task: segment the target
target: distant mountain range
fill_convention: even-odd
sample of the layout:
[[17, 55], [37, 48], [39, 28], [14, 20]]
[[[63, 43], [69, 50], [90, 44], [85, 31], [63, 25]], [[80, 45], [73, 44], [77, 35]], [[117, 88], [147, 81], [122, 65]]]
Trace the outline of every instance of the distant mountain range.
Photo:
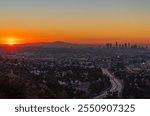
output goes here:
[[18, 45], [16, 46], [30, 47], [43, 47], [50, 48], [48, 47], [53, 48], [74, 48], [89, 47], [93, 47], [97, 45], [83, 44], [69, 43], [67, 42], [57, 41], [55, 42], [42, 42], [38, 43], [26, 44]]

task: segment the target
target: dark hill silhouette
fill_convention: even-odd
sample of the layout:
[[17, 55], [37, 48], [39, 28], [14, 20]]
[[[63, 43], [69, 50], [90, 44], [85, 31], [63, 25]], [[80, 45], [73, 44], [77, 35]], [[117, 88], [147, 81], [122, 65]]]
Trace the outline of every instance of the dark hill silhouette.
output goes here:
[[73, 48], [88, 47], [94, 47], [95, 45], [81, 44], [72, 43], [60, 41], [57, 41], [53, 42], [42, 42], [38, 43], [26, 44], [18, 45], [18, 46], [33, 47], [43, 47], [50, 48], [48, 47], [53, 48], [69, 48], [73, 47]]

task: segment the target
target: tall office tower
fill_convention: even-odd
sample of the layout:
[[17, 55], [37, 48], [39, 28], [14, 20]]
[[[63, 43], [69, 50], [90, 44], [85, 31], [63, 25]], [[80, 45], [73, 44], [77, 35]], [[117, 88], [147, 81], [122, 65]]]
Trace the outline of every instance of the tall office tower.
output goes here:
[[118, 48], [118, 43], [117, 41], [115, 47]]

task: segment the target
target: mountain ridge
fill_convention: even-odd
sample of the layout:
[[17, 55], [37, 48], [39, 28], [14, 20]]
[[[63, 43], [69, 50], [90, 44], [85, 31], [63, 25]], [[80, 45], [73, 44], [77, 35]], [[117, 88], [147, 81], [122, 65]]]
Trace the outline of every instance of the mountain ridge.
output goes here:
[[16, 46], [30, 47], [44, 47], [49, 48], [47, 47], [54, 48], [69, 48], [74, 47], [72, 48], [76, 48], [80, 47], [78, 48], [83, 47], [93, 47], [97, 45], [84, 44], [72, 43], [61, 41], [55, 41], [53, 42], [41, 42], [35, 43], [23, 44], [19, 44]]

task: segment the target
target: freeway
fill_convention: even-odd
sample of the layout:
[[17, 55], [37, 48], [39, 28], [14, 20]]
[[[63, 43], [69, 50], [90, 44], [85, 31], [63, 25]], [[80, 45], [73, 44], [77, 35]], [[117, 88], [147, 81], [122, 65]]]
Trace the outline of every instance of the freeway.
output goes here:
[[[111, 88], [109, 90], [110, 92], [114, 92], [118, 91], [119, 98], [120, 97], [121, 97], [123, 86], [119, 79], [118, 79], [112, 74], [107, 70], [109, 69], [103, 68], [102, 69], [103, 74], [107, 75], [109, 77], [111, 84]], [[103, 91], [100, 95], [94, 97], [94, 99], [102, 99], [106, 97], [107, 95], [108, 90]]]

